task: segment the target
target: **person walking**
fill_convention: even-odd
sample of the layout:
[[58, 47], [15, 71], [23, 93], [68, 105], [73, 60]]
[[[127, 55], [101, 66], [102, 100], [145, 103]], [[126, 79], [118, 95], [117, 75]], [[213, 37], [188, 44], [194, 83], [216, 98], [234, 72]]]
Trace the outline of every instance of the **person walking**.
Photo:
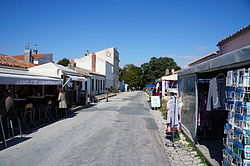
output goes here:
[[105, 90], [105, 94], [106, 102], [108, 102], [108, 97], [109, 91], [107, 87]]
[[66, 108], [67, 109], [66, 99], [64, 91], [60, 88], [59, 91], [58, 99], [59, 105], [59, 113], [60, 119], [64, 119], [66, 115], [66, 110], [67, 112]]

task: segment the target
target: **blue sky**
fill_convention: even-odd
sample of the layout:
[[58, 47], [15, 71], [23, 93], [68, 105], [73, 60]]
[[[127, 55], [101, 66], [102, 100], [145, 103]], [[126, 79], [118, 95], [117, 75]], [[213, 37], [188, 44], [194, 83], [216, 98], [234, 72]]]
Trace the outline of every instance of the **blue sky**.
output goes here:
[[249, 0], [159, 0], [56, 0], [0, 0], [0, 19], [1, 23], [0, 30], [0, 52], [11, 56], [23, 54], [25, 44], [30, 43], [31, 48], [38, 43], [39, 53], [53, 53], [55, 60], [61, 59], [65, 57], [71, 59], [82, 57], [86, 48], [92, 52], [111, 47], [117, 47], [120, 54], [121, 66], [132, 63], [139, 65], [150, 60], [153, 56], [157, 57], [168, 56], [174, 58], [177, 63], [183, 67], [195, 60], [217, 50], [217, 42], [247, 25], [250, 24], [250, 4]]

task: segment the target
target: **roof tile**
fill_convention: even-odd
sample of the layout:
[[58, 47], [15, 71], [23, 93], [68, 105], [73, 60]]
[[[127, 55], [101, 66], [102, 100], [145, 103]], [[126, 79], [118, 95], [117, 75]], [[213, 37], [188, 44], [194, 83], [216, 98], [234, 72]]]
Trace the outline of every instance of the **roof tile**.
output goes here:
[[[47, 54], [33, 54], [31, 55], [35, 58], [33, 59], [38, 59], [44, 57], [45, 56], [54, 55], [51, 53]], [[15, 56], [11, 56], [14, 58], [19, 60], [23, 60], [24, 59], [24, 55], [17, 55]]]
[[236, 37], [242, 33], [248, 30], [250, 30], [250, 24], [245, 27], [232, 34], [226, 38], [218, 42], [217, 46], [218, 46], [222, 45], [231, 40], [235, 37]]
[[36, 66], [34, 64], [30, 64], [16, 59], [11, 56], [3, 55], [5, 54], [0, 54], [0, 65], [14, 67], [28, 68]]

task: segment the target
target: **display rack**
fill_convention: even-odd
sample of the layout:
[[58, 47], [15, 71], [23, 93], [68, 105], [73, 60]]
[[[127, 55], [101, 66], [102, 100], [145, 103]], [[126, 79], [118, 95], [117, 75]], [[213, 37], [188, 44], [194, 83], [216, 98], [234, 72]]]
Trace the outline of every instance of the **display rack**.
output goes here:
[[250, 166], [250, 78], [250, 69], [243, 69], [245, 68], [227, 72], [226, 85], [227, 86], [226, 91], [226, 108], [229, 112], [228, 113], [228, 117], [227, 122], [224, 128], [224, 132], [227, 136], [223, 139], [223, 143], [225, 147], [223, 150], [223, 157], [222, 166]]

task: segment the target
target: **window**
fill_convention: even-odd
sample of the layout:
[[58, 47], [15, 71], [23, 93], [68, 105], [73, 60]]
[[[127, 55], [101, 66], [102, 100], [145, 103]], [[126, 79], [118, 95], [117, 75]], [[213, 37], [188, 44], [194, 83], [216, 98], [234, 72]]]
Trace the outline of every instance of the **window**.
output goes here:
[[103, 89], [105, 89], [105, 80], [103, 80]]
[[96, 92], [98, 89], [98, 80], [96, 78]]
[[91, 88], [93, 92], [94, 90], [94, 79], [91, 79]]
[[86, 81], [85, 84], [85, 90], [89, 90], [87, 88], [88, 81]]
[[103, 89], [103, 82], [104, 81], [100, 80], [100, 89]]

